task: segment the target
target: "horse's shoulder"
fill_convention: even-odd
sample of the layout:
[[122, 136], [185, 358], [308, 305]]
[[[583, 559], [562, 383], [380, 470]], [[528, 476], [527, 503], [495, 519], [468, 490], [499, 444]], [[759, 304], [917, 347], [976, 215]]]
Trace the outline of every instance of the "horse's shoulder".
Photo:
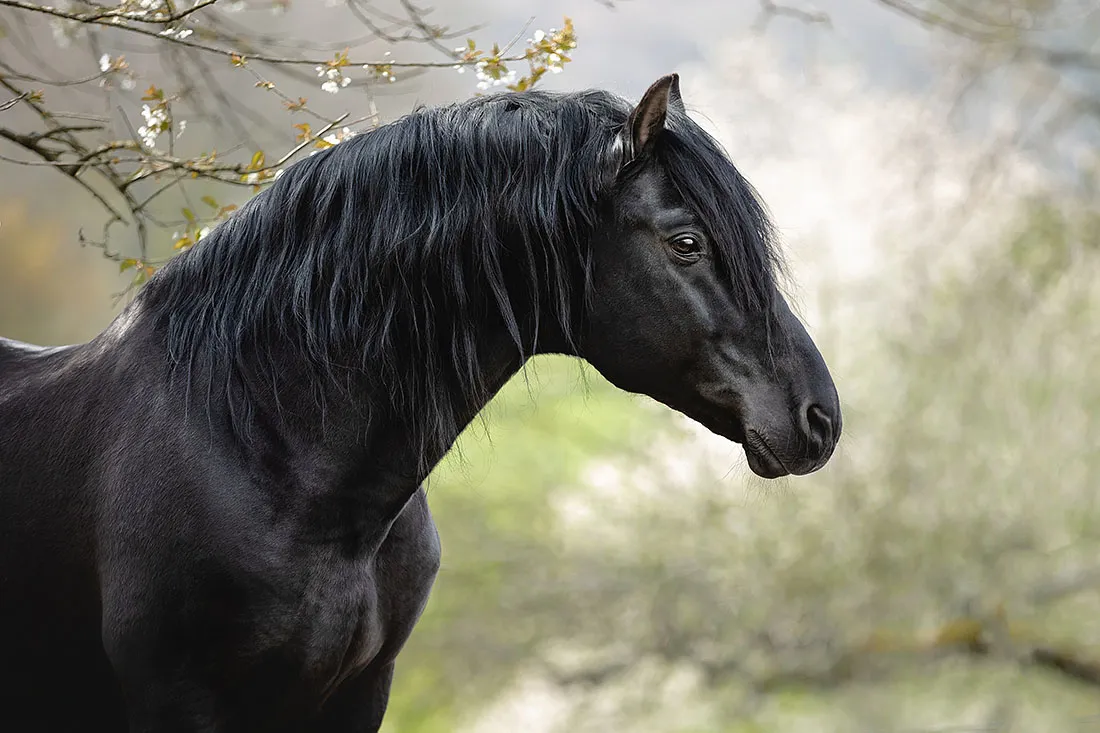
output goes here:
[[387, 541], [383, 546], [384, 550], [398, 549], [406, 554], [420, 566], [425, 573], [433, 576], [438, 569], [441, 552], [440, 541], [437, 529], [429, 509], [425, 490], [421, 486], [411, 497], [394, 522], [387, 537]]

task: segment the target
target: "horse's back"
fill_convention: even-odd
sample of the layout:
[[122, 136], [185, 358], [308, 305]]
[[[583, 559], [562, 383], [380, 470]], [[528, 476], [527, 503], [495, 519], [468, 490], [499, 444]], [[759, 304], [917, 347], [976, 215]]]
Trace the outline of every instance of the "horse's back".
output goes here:
[[24, 370], [33, 365], [36, 360], [70, 349], [72, 347], [50, 347], [31, 344], [7, 338], [0, 336], [0, 395], [4, 390], [5, 376]]
[[116, 684], [100, 643], [100, 607], [95, 548], [95, 504], [89, 475], [95, 465], [93, 444], [108, 437], [100, 434], [105, 426], [95, 412], [95, 382], [79, 364], [81, 347], [40, 347], [0, 338], [0, 663], [5, 684], [0, 686], [0, 728], [27, 731], [73, 731], [84, 728], [89, 720], [116, 721], [122, 727]]

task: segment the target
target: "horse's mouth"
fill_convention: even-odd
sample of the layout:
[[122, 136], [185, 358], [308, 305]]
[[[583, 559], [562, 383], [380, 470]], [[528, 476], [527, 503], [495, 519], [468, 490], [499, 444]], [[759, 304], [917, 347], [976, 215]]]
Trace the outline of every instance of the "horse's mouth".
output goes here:
[[785, 476], [792, 473], [767, 443], [761, 434], [745, 426], [738, 411], [708, 402], [696, 403], [690, 406], [681, 404], [679, 400], [667, 399], [654, 396], [655, 399], [695, 420], [714, 433], [743, 446], [750, 469], [757, 475], [768, 480]]
[[772, 479], [788, 475], [791, 473], [759, 433], [750, 429], [746, 434], [743, 445], [749, 467], [755, 474], [763, 478]]

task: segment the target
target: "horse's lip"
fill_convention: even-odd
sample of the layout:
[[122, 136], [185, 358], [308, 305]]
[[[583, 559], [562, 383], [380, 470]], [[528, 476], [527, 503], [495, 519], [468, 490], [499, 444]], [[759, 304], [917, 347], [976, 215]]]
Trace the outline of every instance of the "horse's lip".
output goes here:
[[750, 468], [758, 475], [764, 478], [776, 478], [791, 474], [791, 472], [759, 433], [751, 429], [746, 431], [746, 437], [743, 445]]

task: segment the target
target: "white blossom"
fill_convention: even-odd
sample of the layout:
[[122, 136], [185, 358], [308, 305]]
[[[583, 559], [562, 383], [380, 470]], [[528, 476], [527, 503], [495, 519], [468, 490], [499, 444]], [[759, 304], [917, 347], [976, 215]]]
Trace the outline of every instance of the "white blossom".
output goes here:
[[335, 81], [331, 80], [322, 83], [321, 88], [322, 90], [331, 94], [336, 94], [340, 88], [346, 86], [351, 81], [345, 76], [339, 83]]
[[[397, 80], [391, 68], [379, 71], [377, 67], [373, 65], [368, 64], [361, 67], [365, 70], [373, 74], [377, 74], [391, 83]], [[385, 55], [389, 55], [388, 51]]]
[[99, 60], [99, 67], [102, 72], [107, 72], [111, 67], [112, 63], [109, 54], [103, 54]]
[[146, 104], [142, 109], [142, 114], [146, 124], [138, 129], [138, 133], [146, 147], [153, 148], [159, 135], [168, 127], [168, 115], [167, 111], [164, 107], [160, 106], [153, 108]]
[[184, 28], [185, 29], [174, 29], [171, 28], [161, 31], [158, 35], [167, 37], [171, 37], [182, 40], [193, 34], [193, 30]]
[[344, 75], [339, 68], [333, 67], [317, 66], [315, 68], [319, 76], [327, 79], [322, 83], [321, 88], [322, 90], [332, 94], [336, 94], [340, 88], [345, 87], [351, 82], [350, 78]]
[[492, 87], [513, 84], [516, 80], [517, 75], [514, 70], [510, 70], [499, 78], [495, 78], [483, 70], [489, 63], [485, 61], [479, 61], [476, 66], [478, 81], [477, 88], [481, 90], [486, 90]]
[[343, 127], [342, 130], [337, 133], [331, 133], [322, 138], [327, 143], [334, 146], [355, 136], [357, 134], [347, 127]]

